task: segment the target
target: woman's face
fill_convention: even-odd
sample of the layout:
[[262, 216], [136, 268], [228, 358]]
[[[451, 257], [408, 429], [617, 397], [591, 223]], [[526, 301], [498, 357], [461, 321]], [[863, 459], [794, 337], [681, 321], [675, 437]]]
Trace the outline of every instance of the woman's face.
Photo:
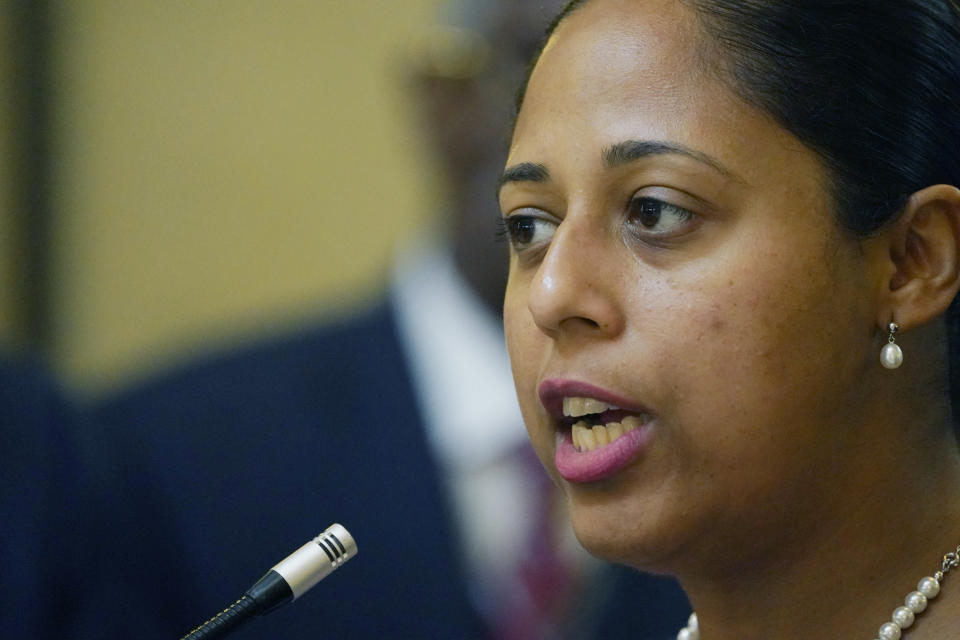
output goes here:
[[519, 399], [531, 439], [545, 466], [566, 492], [580, 542], [601, 556], [654, 570], [671, 570], [720, 551], [733, 562], [741, 550], [754, 558], [832, 508], [835, 483], [842, 477], [867, 406], [876, 362], [872, 281], [862, 245], [837, 228], [817, 157], [763, 113], [745, 104], [700, 66], [695, 16], [678, 1], [593, 0], [566, 19], [548, 44], [530, 80], [503, 178], [500, 201], [513, 244], [505, 310], [506, 332]]

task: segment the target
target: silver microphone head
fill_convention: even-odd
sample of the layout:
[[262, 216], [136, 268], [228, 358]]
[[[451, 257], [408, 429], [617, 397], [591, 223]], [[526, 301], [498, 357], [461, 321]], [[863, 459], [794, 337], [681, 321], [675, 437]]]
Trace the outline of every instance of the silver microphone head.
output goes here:
[[290, 587], [295, 600], [328, 575], [341, 566], [348, 560], [357, 554], [357, 545], [351, 534], [341, 524], [333, 524], [319, 535], [276, 565], [271, 569], [283, 577]]

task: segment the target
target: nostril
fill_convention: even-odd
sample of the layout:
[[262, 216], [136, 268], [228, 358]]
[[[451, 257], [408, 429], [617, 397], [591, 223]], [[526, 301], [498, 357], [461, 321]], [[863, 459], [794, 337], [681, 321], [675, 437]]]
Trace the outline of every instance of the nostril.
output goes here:
[[610, 327], [609, 323], [601, 323], [588, 317], [580, 316], [567, 317], [561, 321], [561, 326], [565, 325], [572, 328], [573, 326], [578, 325], [590, 329], [601, 329], [606, 330]]

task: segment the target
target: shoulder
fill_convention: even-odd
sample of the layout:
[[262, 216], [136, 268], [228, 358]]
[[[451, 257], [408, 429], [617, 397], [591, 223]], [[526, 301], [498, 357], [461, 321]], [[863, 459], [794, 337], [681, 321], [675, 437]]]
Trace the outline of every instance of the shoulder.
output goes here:
[[48, 372], [36, 362], [25, 358], [4, 355], [0, 357], [0, 409], [5, 417], [16, 426], [59, 421], [67, 410], [67, 405], [60, 386]]
[[108, 397], [95, 407], [96, 418], [105, 422], [127, 422], [131, 420], [166, 421], [176, 418], [207, 418], [221, 416], [241, 420], [246, 412], [279, 404], [289, 408], [298, 404], [313, 405], [371, 376], [403, 375], [403, 363], [390, 308], [385, 304], [378, 304], [334, 321], [319, 323], [277, 336], [210, 354], [143, 380]]
[[73, 449], [78, 416], [58, 382], [45, 368], [33, 360], [3, 354], [0, 358], [0, 415], [2, 422], [0, 441], [3, 445], [4, 464], [0, 466], [5, 475], [15, 478], [38, 477], [42, 474], [46, 478], [65, 471]]
[[[228, 479], [236, 491], [248, 484], [259, 492], [263, 487], [288, 488], [296, 477], [302, 485], [323, 484], [363, 456], [382, 461], [391, 442], [400, 450], [424, 449], [421, 423], [408, 372], [388, 308], [380, 305], [335, 322], [319, 325], [203, 359], [145, 381], [91, 408], [90, 414], [103, 449], [100, 455], [113, 460], [112, 466], [132, 482], [154, 482], [153, 491], [165, 491], [171, 496], [189, 496], [194, 503], [221, 498], [229, 490]], [[196, 496], [193, 487], [205, 487], [204, 496]]]

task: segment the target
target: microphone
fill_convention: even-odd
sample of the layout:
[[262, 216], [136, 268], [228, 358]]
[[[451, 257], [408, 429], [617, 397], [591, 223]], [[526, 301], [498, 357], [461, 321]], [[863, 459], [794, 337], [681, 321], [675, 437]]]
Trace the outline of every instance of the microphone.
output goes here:
[[357, 545], [350, 533], [341, 524], [333, 524], [322, 533], [274, 566], [265, 575], [246, 591], [238, 601], [185, 636], [181, 640], [205, 640], [224, 637], [255, 615], [264, 615], [287, 603], [297, 599], [324, 578], [357, 554]]

